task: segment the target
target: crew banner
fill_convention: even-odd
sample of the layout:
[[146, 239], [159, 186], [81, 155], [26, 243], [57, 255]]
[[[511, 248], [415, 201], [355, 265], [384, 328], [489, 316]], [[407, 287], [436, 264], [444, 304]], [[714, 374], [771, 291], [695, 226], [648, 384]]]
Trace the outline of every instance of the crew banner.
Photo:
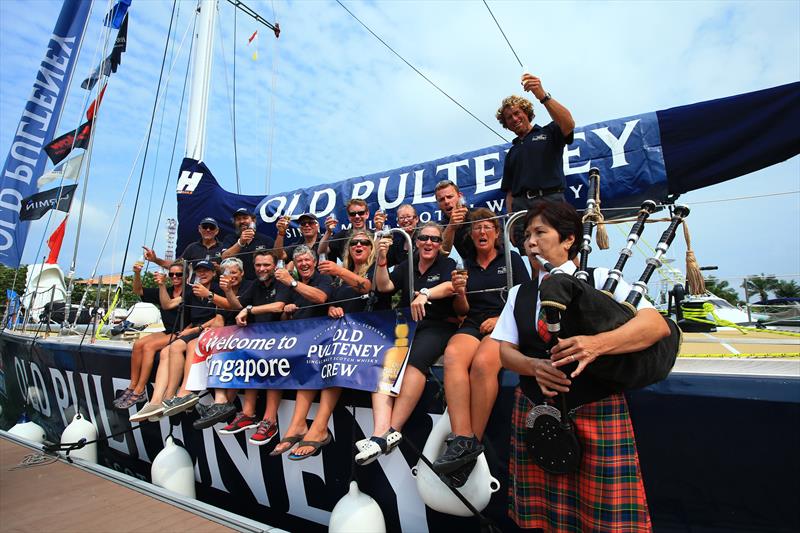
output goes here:
[[52, 140], [65, 99], [66, 88], [76, 62], [78, 46], [84, 32], [92, 3], [81, 0], [65, 0], [35, 79], [30, 97], [26, 103], [0, 177], [0, 263], [16, 269], [19, 265], [29, 229], [29, 223], [20, 221], [19, 215], [23, 199], [31, 196], [37, 191], [36, 178], [42, 175], [48, 158], [43, 148]]
[[197, 359], [193, 366], [190, 380], [199, 390], [197, 372], [207, 375], [207, 388], [321, 389], [331, 387], [338, 387], [391, 394], [398, 393], [403, 371], [415, 325], [406, 309], [402, 310], [347, 314], [342, 319], [317, 318], [253, 324], [246, 327], [231, 326], [206, 330], [199, 339], [196, 351]]

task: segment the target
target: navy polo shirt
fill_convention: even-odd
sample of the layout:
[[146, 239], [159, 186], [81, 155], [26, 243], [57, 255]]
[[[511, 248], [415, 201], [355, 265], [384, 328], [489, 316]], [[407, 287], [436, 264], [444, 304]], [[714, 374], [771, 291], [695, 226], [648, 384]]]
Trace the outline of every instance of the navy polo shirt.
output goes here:
[[[330, 298], [331, 303], [340, 300], [348, 300], [343, 302], [333, 304], [334, 306], [341, 307], [345, 313], [361, 312], [366, 310], [369, 302], [368, 298], [363, 298], [356, 290], [340, 278], [333, 279], [333, 292]], [[374, 299], [372, 310], [386, 310], [391, 308], [391, 295], [374, 291], [373, 297]], [[374, 275], [375, 265], [373, 264], [368, 270], [364, 276], [374, 284]]]
[[[292, 316], [292, 319], [299, 319], [323, 316], [327, 316], [327, 306], [314, 304], [302, 296], [294, 289], [289, 288], [290, 292], [289, 299], [286, 303], [294, 303], [299, 307]], [[333, 292], [332, 281], [330, 276], [321, 274], [315, 270], [313, 275], [305, 284], [322, 290], [327, 296], [327, 301], [331, 301], [331, 296]], [[315, 307], [307, 307], [313, 305]]]
[[[478, 324], [491, 317], [499, 317], [505, 305], [505, 293], [501, 291], [480, 292], [472, 294], [469, 292], [502, 287], [506, 287], [507, 277], [507, 269], [504, 251], [499, 250], [497, 255], [484, 270], [474, 259], [465, 259], [464, 264], [468, 272], [467, 291], [467, 297], [470, 306], [467, 319]], [[517, 285], [529, 281], [530, 277], [522, 259], [517, 252], [511, 251], [511, 259], [513, 278], [513, 284]]]
[[[419, 270], [419, 258], [416, 252], [414, 258], [414, 291], [418, 291], [423, 288], [432, 288], [444, 282], [451, 280], [451, 275], [456, 266], [455, 260], [439, 254], [431, 266], [423, 274]], [[395, 292], [400, 289], [401, 293], [400, 307], [407, 307], [409, 302], [408, 283], [408, 261], [404, 261], [395, 267], [390, 274], [390, 278], [395, 288]], [[431, 304], [426, 307], [426, 317], [435, 320], [442, 320], [456, 316], [453, 307], [453, 296], [443, 299], [431, 300]]]
[[[391, 267], [401, 263], [409, 258], [408, 251], [405, 249], [406, 243], [405, 237], [398, 233], [391, 233], [393, 241], [392, 244], [387, 252], [387, 266]], [[416, 239], [417, 231], [414, 231], [411, 236], [412, 246], [412, 250], [416, 250]]]
[[331, 261], [337, 261], [342, 262], [346, 251], [345, 246], [353, 231], [349, 229], [347, 230], [342, 230], [333, 234], [328, 242], [328, 248], [327, 259]]
[[[224, 325], [227, 326], [235, 325], [236, 321], [235, 319], [238, 314], [240, 310], [236, 309], [234, 310], [219, 310], [219, 314], [221, 314], [224, 320]], [[236, 293], [237, 297], [244, 294], [248, 292], [253, 284], [253, 282], [243, 280], [240, 284]], [[223, 295], [224, 297], [224, 290]], [[241, 304], [241, 298], [240, 301]]]
[[180, 257], [191, 264], [192, 266], [199, 261], [204, 259], [208, 259], [217, 263], [221, 262], [220, 255], [223, 249], [223, 245], [219, 240], [215, 240], [215, 243], [210, 247], [206, 247], [200, 240], [187, 245]]
[[[258, 233], [256, 233], [253, 239], [245, 246], [241, 248], [235, 256], [243, 262], [244, 270], [244, 279], [253, 280], [257, 278], [253, 263], [253, 253], [257, 251], [270, 250], [274, 248], [274, 241], [271, 237]], [[239, 238], [237, 234], [227, 235], [223, 242], [222, 249], [226, 250], [236, 244]]]
[[[465, 217], [465, 221], [457, 227], [453, 242], [453, 246], [456, 250], [461, 258], [464, 259], [475, 256], [475, 248], [470, 235], [470, 224], [469, 219], [472, 209], [469, 209]], [[449, 217], [443, 214], [444, 220], [446, 224], [449, 224]]]
[[543, 127], [534, 125], [531, 131], [521, 139], [515, 138], [512, 146], [505, 158], [503, 176], [500, 189], [506, 192], [511, 191], [513, 196], [525, 195], [526, 191], [547, 190], [565, 188], [566, 184], [563, 169], [563, 150], [565, 145], [570, 144], [573, 140], [573, 133], [565, 138], [556, 122], [552, 122]]
[[[290, 301], [290, 289], [278, 281], [274, 277], [265, 282], [255, 280], [239, 297], [239, 301], [243, 308], [249, 305], [257, 306], [280, 302], [286, 303]], [[269, 322], [280, 319], [281, 313], [266, 313], [262, 314], [253, 314], [247, 323], [252, 323]]]
[[[141, 297], [142, 302], [150, 303], [160, 308], [161, 318], [166, 333], [179, 332], [184, 328], [179, 320], [179, 307], [169, 310], [161, 308], [159, 293], [159, 288], [143, 288], [143, 293]], [[170, 298], [174, 297], [172, 290], [168, 288], [167, 291]]]
[[[217, 309], [214, 303], [209, 303], [207, 299], [197, 297], [192, 291], [192, 285], [187, 285], [184, 287], [185, 317], [185, 323], [195, 326], [199, 326], [211, 319], [217, 314]], [[211, 292], [224, 297], [224, 293], [216, 281], [213, 281], [210, 288]]]

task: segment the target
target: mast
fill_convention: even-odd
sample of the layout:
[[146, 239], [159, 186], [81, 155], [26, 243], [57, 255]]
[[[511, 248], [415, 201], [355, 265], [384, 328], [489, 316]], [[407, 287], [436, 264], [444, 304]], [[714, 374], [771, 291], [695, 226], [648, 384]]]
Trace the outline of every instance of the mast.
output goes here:
[[197, 27], [194, 39], [192, 63], [193, 67], [190, 85], [190, 96], [188, 106], [188, 113], [186, 147], [185, 157], [200, 161], [204, 158], [206, 135], [206, 125], [213, 55], [213, 43], [215, 28], [217, 0], [200, 0], [197, 8], [199, 13]]

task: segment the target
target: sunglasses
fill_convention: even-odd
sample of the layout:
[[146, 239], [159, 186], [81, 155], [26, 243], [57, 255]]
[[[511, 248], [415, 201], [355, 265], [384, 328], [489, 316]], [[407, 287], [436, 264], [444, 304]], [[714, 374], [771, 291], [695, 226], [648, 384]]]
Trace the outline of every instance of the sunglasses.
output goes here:
[[360, 211], [349, 211], [348, 214], [350, 217], [363, 216], [366, 214], [366, 210], [362, 210]]
[[171, 272], [167, 274], [170, 278], [181, 277], [183, 277], [183, 273], [181, 272], [179, 272], [175, 273]]
[[368, 246], [372, 246], [372, 242], [366, 239], [354, 239], [350, 241], [350, 247], [356, 246], [357, 245]]
[[299, 225], [302, 226], [312, 226], [318, 223], [316, 222], [318, 221], [303, 220], [305, 221], [300, 222]]
[[201, 227], [201, 229], [206, 230], [213, 230], [217, 229], [217, 227], [211, 224], [202, 224]]
[[444, 240], [441, 236], [427, 235], [419, 235], [418, 237], [417, 235], [417, 240], [421, 242], [425, 242], [430, 241], [434, 243], [440, 243]]

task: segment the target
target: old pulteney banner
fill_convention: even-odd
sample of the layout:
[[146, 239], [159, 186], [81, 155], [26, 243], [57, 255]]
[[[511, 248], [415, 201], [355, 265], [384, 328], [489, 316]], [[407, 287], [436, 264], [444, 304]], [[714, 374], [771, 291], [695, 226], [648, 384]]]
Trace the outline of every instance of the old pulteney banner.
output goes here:
[[34, 82], [31, 94], [26, 102], [7, 157], [0, 174], [0, 263], [14, 268], [19, 266], [29, 228], [29, 222], [20, 221], [19, 215], [23, 199], [29, 197], [37, 191], [36, 179], [43, 174], [47, 158], [44, 148], [53, 138], [65, 97], [66, 89], [74, 67], [79, 43], [87, 23], [91, 2], [79, 0], [65, 0]]
[[197, 349], [198, 361], [193, 365], [189, 388], [205, 388], [204, 378], [207, 374], [207, 386], [217, 388], [320, 389], [330, 387], [339, 387], [376, 392], [397, 393], [415, 326], [406, 310], [346, 314], [342, 319], [318, 318], [255, 324], [245, 327], [231, 326], [207, 330], [199, 339]]

